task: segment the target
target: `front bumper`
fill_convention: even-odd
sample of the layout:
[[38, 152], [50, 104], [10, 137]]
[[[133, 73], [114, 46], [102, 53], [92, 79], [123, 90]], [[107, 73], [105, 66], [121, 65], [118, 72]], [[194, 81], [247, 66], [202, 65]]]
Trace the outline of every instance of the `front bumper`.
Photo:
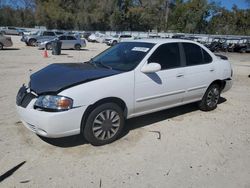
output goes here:
[[78, 134], [80, 133], [82, 117], [86, 108], [86, 106], [76, 107], [78, 108], [73, 108], [69, 110], [60, 112], [51, 112], [41, 111], [34, 109], [34, 105], [37, 99], [38, 98], [33, 98], [26, 107], [21, 107], [23, 106], [16, 105], [17, 112], [20, 117], [21, 120], [25, 126], [26, 127], [33, 132], [44, 137], [56, 138], [60, 137], [64, 137]]

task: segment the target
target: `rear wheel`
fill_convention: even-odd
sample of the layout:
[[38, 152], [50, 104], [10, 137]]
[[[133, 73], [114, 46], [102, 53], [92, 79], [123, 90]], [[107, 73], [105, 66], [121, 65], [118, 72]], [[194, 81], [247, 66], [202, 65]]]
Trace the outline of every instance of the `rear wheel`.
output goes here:
[[81, 45], [80, 44], [76, 44], [75, 46], [75, 50], [81, 50]]
[[221, 90], [220, 92], [220, 88], [218, 84], [213, 84], [211, 85], [210, 85], [202, 99], [199, 103], [199, 108], [203, 111], [210, 111], [216, 109], [220, 96]]
[[112, 142], [116, 140], [120, 134], [123, 128], [124, 124], [124, 117], [122, 109], [116, 104], [114, 103], [106, 103], [96, 107], [89, 115], [86, 122], [83, 132], [85, 139], [91, 143], [93, 145], [104, 145]]
[[3, 50], [3, 45], [4, 44], [0, 43], [0, 50]]

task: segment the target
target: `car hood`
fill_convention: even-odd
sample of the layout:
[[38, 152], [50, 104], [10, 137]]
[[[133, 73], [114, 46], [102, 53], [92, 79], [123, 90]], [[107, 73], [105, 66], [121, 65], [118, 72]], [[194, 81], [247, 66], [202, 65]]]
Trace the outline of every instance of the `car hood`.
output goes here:
[[30, 89], [39, 95], [49, 93], [58, 93], [63, 90], [80, 84], [110, 76], [115, 75], [121, 73], [121, 71], [113, 70], [105, 68], [95, 66], [89, 63], [60, 63], [56, 64], [52, 64], [31, 75], [30, 82]]

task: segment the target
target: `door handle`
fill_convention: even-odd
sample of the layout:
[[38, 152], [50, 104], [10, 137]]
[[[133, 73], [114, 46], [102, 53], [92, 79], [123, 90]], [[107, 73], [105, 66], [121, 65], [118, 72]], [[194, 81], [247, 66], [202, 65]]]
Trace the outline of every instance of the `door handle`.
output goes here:
[[210, 68], [210, 72], [214, 72], [215, 70], [215, 68]]
[[184, 74], [180, 73], [181, 74], [177, 74], [176, 78], [177, 76], [177, 78], [184, 77]]

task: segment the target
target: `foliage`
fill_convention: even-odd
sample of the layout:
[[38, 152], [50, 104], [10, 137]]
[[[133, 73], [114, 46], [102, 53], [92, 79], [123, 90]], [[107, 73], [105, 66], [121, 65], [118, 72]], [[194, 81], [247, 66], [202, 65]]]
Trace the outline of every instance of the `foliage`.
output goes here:
[[[12, 1], [11, 5], [6, 3], [4, 0], [0, 0], [0, 25], [5, 26], [11, 26], [32, 27], [36, 25], [41, 25], [46, 26], [50, 29], [60, 29], [97, 30], [121, 30], [144, 31], [152, 30], [197, 33], [226, 34], [239, 34], [250, 35], [250, 9], [240, 10], [236, 5], [230, 11], [213, 2], [206, 0], [22, 0]], [[246, 0], [250, 5], [250, 1]]]

